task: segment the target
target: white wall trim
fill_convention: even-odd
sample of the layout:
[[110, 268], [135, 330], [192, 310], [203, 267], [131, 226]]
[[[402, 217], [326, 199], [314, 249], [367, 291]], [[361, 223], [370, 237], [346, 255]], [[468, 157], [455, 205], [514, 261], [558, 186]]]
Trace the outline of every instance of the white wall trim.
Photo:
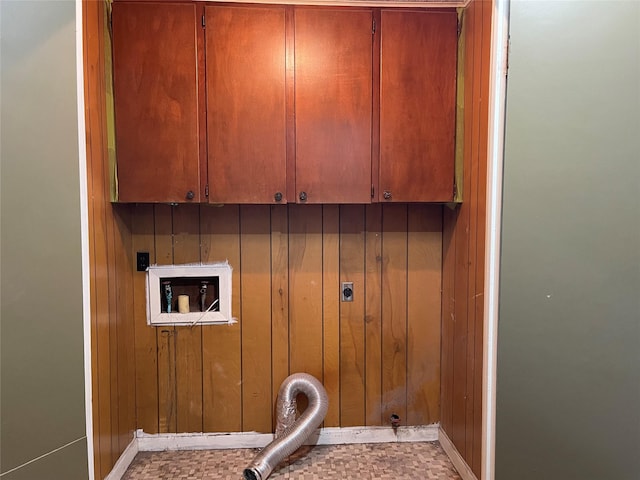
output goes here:
[[484, 335], [482, 437], [481, 480], [494, 480], [495, 472], [495, 433], [497, 344], [499, 301], [499, 287], [503, 168], [504, 152], [505, 108], [508, 56], [509, 0], [495, 0], [493, 9], [491, 39], [490, 82], [489, 94], [488, 169], [487, 182], [486, 217], [485, 278]]
[[118, 459], [111, 471], [105, 478], [105, 480], [120, 480], [124, 475], [126, 471], [133, 461], [139, 450], [138, 447], [138, 438], [134, 435], [132, 440]]
[[[220, 449], [262, 448], [269, 444], [274, 438], [273, 434], [250, 432], [208, 433], [183, 433], [147, 434], [141, 430], [137, 430], [133, 439], [122, 454], [105, 480], [120, 480], [138, 452], [147, 451], [209, 450]], [[399, 427], [395, 433], [390, 427], [364, 427], [326, 428], [317, 430], [305, 443], [305, 445], [327, 445], [377, 443], [400, 443], [437, 441], [442, 434], [438, 423], [424, 426]], [[463, 480], [478, 480], [476, 479], [467, 479], [463, 476]]]
[[458, 451], [453, 443], [441, 427], [439, 430], [439, 440], [440, 444], [463, 480], [477, 480], [477, 478]]
[[253, 432], [223, 433], [173, 433], [151, 434], [144, 433], [142, 430], [138, 430], [136, 434], [139, 451], [192, 450], [259, 448], [266, 446], [273, 438], [273, 434], [264, 434]]
[[82, 311], [85, 390], [85, 413], [88, 471], [88, 480], [95, 480], [94, 461], [92, 393], [91, 350], [90, 262], [89, 257], [89, 232], [88, 209], [87, 176], [86, 133], [85, 121], [84, 82], [83, 31], [82, 0], [76, 0], [75, 4], [76, 34], [76, 64], [78, 132], [78, 170], [79, 174], [81, 243], [82, 295], [83, 301]]
[[[251, 432], [233, 433], [192, 433], [170, 434], [146, 434], [141, 429], [136, 433], [139, 451], [188, 450], [221, 449], [254, 448], [262, 448], [273, 440], [273, 434]], [[324, 428], [317, 431], [304, 443], [308, 445], [328, 445], [374, 443], [394, 443], [438, 441], [439, 424], [410, 427], [399, 427], [396, 434], [390, 427], [362, 427]]]

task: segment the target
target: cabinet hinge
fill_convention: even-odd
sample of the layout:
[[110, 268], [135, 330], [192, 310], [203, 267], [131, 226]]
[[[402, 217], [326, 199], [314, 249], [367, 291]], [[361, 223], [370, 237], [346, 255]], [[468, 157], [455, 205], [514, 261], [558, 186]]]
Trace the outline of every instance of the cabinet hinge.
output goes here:
[[376, 24], [375, 17], [372, 21], [372, 34], [375, 34], [376, 30]]
[[458, 16], [457, 21], [457, 37], [459, 38], [462, 32], [462, 25], [463, 19], [462, 21], [462, 16]]
[[372, 183], [371, 188], [371, 198], [374, 198], [374, 186]]
[[455, 200], [457, 196], [457, 186], [454, 182], [453, 189], [453, 199]]
[[207, 185], [209, 184], [205, 185], [205, 197], [208, 198], [209, 196], [209, 185]]
[[201, 22], [202, 28], [205, 28], [205, 15], [203, 14], [201, 18]]

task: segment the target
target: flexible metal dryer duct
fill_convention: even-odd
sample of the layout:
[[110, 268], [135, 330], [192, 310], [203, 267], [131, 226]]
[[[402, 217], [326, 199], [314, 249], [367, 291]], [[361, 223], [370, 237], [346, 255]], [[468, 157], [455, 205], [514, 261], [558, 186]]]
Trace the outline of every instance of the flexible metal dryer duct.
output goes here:
[[[322, 384], [314, 376], [304, 373], [296, 373], [285, 379], [280, 388], [276, 407], [277, 421], [275, 439], [262, 450], [255, 458], [250, 466], [243, 471], [244, 480], [266, 480], [277, 465], [297, 450], [305, 441], [321, 424], [327, 412], [328, 406], [328, 396]], [[300, 393], [304, 394], [309, 402], [308, 406], [301, 416], [296, 421], [296, 396]]]

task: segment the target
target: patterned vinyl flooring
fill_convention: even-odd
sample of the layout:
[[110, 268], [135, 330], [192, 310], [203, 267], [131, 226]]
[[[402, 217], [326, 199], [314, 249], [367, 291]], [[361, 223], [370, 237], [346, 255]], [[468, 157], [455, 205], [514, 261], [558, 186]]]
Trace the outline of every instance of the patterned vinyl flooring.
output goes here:
[[[437, 442], [418, 443], [359, 444], [303, 447], [274, 471], [269, 478], [275, 480], [289, 479], [312, 480], [374, 479], [387, 480], [419, 479], [434, 480], [451, 480], [460, 479], [450, 461]], [[242, 480], [242, 470], [247, 467], [259, 450], [255, 449], [232, 450], [167, 451], [159, 452], [139, 452], [122, 479], [133, 480]]]

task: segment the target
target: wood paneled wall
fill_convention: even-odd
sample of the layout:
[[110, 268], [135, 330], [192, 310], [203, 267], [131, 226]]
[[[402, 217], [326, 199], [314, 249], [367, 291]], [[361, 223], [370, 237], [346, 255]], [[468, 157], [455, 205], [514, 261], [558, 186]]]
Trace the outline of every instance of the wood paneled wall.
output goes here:
[[[104, 15], [102, 2], [83, 1], [85, 80], [89, 192], [94, 432], [96, 478], [105, 478], [138, 427], [149, 433], [170, 432], [273, 431], [273, 408], [280, 383], [290, 372], [307, 371], [322, 380], [329, 394], [330, 406], [324, 426], [388, 425], [391, 413], [399, 414], [403, 424], [420, 425], [439, 421], [469, 465], [479, 476], [481, 438], [482, 332], [488, 69], [492, 1], [473, 0], [466, 10], [464, 204], [455, 210], [433, 205], [295, 206], [114, 205], [110, 204], [105, 116]], [[233, 326], [155, 327], [146, 326], [145, 273], [134, 272], [136, 251], [149, 251], [153, 262], [164, 264], [228, 260], [233, 267], [233, 311], [239, 322]], [[354, 281], [355, 302], [339, 302], [339, 282]]]
[[[442, 206], [397, 204], [393, 205], [318, 205], [260, 206], [136, 205], [132, 214], [132, 252], [148, 251], [156, 264], [229, 261], [233, 269], [233, 315], [238, 318], [238, 324], [188, 327], [153, 327], [146, 325], [145, 274], [133, 272], [137, 426], [147, 432], [200, 432], [273, 431], [275, 398], [280, 384], [289, 373], [308, 372], [323, 382], [331, 399], [324, 426], [389, 425], [390, 414], [397, 413], [406, 425], [431, 424], [440, 420], [440, 350], [442, 234]], [[340, 302], [340, 281], [354, 281], [354, 302]]]
[[475, 474], [480, 478], [482, 433], [483, 327], [484, 287], [484, 257], [485, 237], [488, 107], [491, 17], [493, 0], [473, 0], [465, 10], [463, 23], [465, 42], [464, 86], [465, 90], [464, 111], [464, 166], [463, 203], [454, 210], [444, 208], [443, 250], [442, 394], [441, 426]]
[[135, 428], [135, 389], [132, 310], [133, 306], [132, 279], [133, 261], [131, 255], [131, 207], [127, 205], [111, 205], [109, 192], [110, 186], [106, 135], [104, 47], [104, 3], [99, 1], [83, 1], [83, 23], [85, 114], [86, 126], [90, 273], [92, 388], [94, 459], [96, 478], [102, 479], [109, 473], [118, 458], [132, 439]]

